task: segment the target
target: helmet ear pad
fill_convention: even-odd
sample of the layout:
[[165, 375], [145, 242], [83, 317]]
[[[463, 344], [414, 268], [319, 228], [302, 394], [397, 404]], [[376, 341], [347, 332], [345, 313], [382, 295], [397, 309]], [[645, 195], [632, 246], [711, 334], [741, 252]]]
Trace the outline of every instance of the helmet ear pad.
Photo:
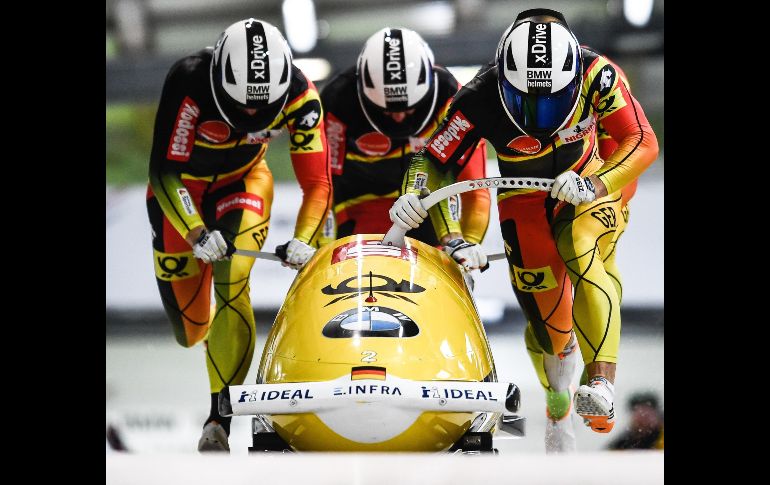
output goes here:
[[583, 63], [580, 45], [557, 11], [552, 15], [544, 15], [545, 9], [537, 9], [532, 17], [519, 17], [506, 31], [499, 42], [496, 57], [498, 72], [498, 86], [500, 99], [510, 120], [523, 132], [534, 137], [550, 138], [570, 121], [579, 101]]
[[[214, 48], [210, 71], [210, 80], [213, 97], [221, 116], [236, 130], [244, 132], [251, 132], [264, 130], [278, 117], [288, 99], [293, 67], [291, 50], [283, 36], [277, 28], [267, 22], [251, 18], [234, 23], [221, 34]], [[257, 111], [254, 115], [247, 114], [246, 109]]]
[[[408, 29], [396, 28], [384, 28], [372, 35], [366, 42], [358, 58], [357, 67], [357, 92], [360, 104], [366, 118], [376, 130], [392, 138], [404, 138], [416, 135], [426, 126], [434, 114], [438, 91], [437, 76], [433, 68], [433, 54], [428, 45], [417, 33]], [[410, 112], [402, 121], [396, 121], [385, 112], [406, 112]]]

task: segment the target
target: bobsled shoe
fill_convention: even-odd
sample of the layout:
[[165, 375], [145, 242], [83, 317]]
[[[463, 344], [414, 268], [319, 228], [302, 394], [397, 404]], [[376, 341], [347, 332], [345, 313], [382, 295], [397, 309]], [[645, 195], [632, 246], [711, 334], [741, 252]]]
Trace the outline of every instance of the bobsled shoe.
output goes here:
[[575, 411], [584, 419], [584, 423], [594, 431], [600, 433], [609, 433], [612, 429], [614, 425], [614, 385], [605, 378], [601, 376], [595, 376], [590, 379], [587, 385], [581, 385], [575, 394], [574, 399]]
[[545, 445], [547, 454], [558, 453], [568, 453], [576, 451], [576, 442], [574, 428], [571, 416], [571, 404], [572, 388], [560, 392], [556, 391], [546, 391], [546, 399], [547, 403], [546, 412], [547, 417], [545, 435]]
[[228, 440], [228, 436], [223, 426], [215, 421], [209, 421], [203, 428], [202, 435], [198, 443], [198, 452], [210, 452], [214, 451], [223, 452], [230, 452]]

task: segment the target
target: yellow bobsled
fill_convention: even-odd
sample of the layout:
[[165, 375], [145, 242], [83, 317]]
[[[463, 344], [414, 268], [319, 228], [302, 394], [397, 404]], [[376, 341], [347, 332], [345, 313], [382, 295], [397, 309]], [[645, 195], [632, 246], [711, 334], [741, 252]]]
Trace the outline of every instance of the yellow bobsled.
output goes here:
[[269, 333], [255, 385], [231, 386], [220, 395], [220, 413], [227, 415], [254, 415], [254, 450], [289, 449], [300, 451], [428, 451], [461, 450], [491, 451], [491, 433], [504, 413], [517, 411], [520, 391], [514, 384], [497, 382], [493, 360], [481, 321], [460, 266], [441, 250], [407, 237], [403, 247], [383, 246], [381, 233], [344, 237], [318, 250], [295, 279]]

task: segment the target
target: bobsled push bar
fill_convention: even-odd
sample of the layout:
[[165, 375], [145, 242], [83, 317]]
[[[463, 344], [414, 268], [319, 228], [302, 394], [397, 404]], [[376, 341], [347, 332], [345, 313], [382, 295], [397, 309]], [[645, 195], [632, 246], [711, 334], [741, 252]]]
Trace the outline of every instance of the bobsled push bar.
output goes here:
[[[445, 198], [473, 190], [492, 188], [526, 188], [546, 191], [550, 191], [553, 183], [553, 179], [538, 178], [504, 177], [494, 177], [492, 178], [476, 179], [455, 183], [441, 188], [421, 199], [421, 203], [426, 210]], [[285, 245], [276, 247], [276, 254], [262, 251], [253, 251], [241, 249], [236, 249], [234, 254], [274, 261], [281, 262], [280, 252], [283, 251], [285, 256]], [[393, 225], [383, 239], [383, 244], [403, 247], [405, 234], [403, 230]], [[505, 258], [505, 253], [496, 253], [488, 256], [489, 262]]]
[[219, 395], [218, 407], [221, 416], [243, 415], [315, 413], [359, 406], [382, 405], [422, 411], [455, 412], [517, 412], [520, 404], [520, 392], [516, 384], [504, 382], [430, 381], [416, 381], [404, 379], [374, 380], [365, 379], [347, 382], [334, 381], [240, 385], [224, 387]]
[[[495, 177], [491, 178], [477, 179], [459, 182], [440, 188], [421, 199], [422, 206], [426, 211], [440, 201], [451, 196], [474, 190], [492, 188], [533, 189], [545, 191], [550, 191], [553, 183], [553, 179], [520, 177]], [[406, 232], [394, 224], [388, 231], [382, 242], [383, 245], [390, 245], [400, 247], [404, 247], [404, 239]]]

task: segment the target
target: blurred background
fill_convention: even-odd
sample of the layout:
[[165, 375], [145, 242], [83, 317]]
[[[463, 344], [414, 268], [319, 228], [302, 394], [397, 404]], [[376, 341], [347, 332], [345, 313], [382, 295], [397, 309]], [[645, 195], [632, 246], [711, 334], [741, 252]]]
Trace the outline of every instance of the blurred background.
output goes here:
[[[180, 451], [193, 453], [208, 409], [208, 389], [202, 345], [187, 350], [176, 345], [170, 325], [165, 319], [155, 285], [149, 227], [144, 201], [154, 118], [165, 74], [176, 60], [212, 43], [230, 23], [253, 16], [275, 24], [287, 37], [298, 65], [320, 88], [336, 73], [354, 64], [365, 39], [381, 27], [407, 27], [420, 33], [435, 52], [436, 63], [448, 67], [462, 84], [470, 80], [480, 66], [492, 59], [501, 34], [521, 10], [543, 6], [562, 11], [579, 41], [605, 53], [623, 68], [657, 135], [660, 146], [659, 160], [640, 177], [639, 191], [631, 203], [630, 224], [619, 245], [618, 262], [624, 278], [623, 329], [617, 376], [617, 434], [629, 412], [623, 403], [636, 392], [653, 392], [663, 409], [663, 297], [664, 51], [663, 0], [573, 0], [536, 2], [504, 0], [216, 0], [106, 0], [106, 344], [108, 452], [122, 447], [135, 452]], [[492, 263], [492, 269], [476, 277], [476, 294], [482, 319], [485, 323], [501, 380], [510, 379], [522, 388], [522, 413], [529, 418], [527, 439], [504, 443], [503, 450], [543, 453], [544, 399], [523, 346], [524, 320], [512, 292], [504, 263]], [[266, 251], [290, 239], [301, 195], [291, 170], [287, 137], [283, 134], [271, 142], [266, 158], [276, 180], [275, 201]], [[259, 335], [255, 357], [247, 382], [253, 382], [265, 335], [296, 272], [267, 261], [257, 260], [253, 268], [251, 290]], [[606, 448], [612, 438], [589, 432], [575, 418], [579, 451], [592, 451]], [[235, 418], [231, 442], [233, 453], [247, 453], [249, 426], [248, 418]], [[503, 252], [495, 205], [484, 246], [489, 253]], [[500, 174], [490, 145], [488, 176]]]

